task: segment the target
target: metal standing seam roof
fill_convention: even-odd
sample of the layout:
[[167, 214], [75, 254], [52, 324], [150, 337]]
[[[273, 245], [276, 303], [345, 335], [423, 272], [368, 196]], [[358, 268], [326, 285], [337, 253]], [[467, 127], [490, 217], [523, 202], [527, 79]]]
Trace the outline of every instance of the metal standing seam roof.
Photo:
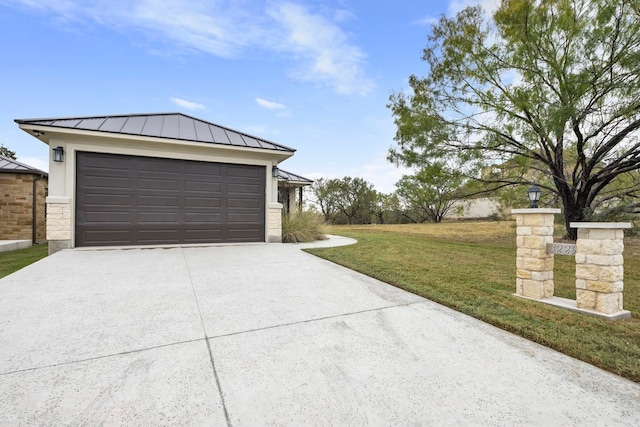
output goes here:
[[293, 173], [285, 171], [281, 169], [278, 169], [277, 176], [278, 180], [294, 182], [309, 185], [313, 184], [314, 181]]
[[19, 162], [13, 159], [0, 155], [0, 173], [21, 173], [48, 176], [46, 172], [40, 170]]
[[289, 152], [295, 152], [295, 149], [259, 138], [212, 123], [180, 113], [154, 113], [150, 114], [138, 114], [60, 118], [22, 119], [16, 119], [15, 123], [67, 129], [101, 132], [116, 134], [162, 138], [249, 148], [253, 148]]

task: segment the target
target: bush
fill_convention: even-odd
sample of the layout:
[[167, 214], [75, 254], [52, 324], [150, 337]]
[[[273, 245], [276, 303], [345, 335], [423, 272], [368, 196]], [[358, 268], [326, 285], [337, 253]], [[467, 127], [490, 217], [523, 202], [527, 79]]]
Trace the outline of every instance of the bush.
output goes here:
[[282, 222], [282, 238], [284, 243], [311, 242], [317, 240], [326, 240], [326, 225], [322, 216], [318, 212], [304, 211], [284, 215]]

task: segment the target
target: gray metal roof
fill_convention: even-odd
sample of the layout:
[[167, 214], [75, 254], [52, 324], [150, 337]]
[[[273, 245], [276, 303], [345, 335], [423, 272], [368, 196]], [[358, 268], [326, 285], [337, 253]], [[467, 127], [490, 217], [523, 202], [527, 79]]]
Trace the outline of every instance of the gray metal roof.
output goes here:
[[153, 114], [139, 114], [81, 117], [28, 119], [16, 119], [15, 123], [22, 124], [89, 131], [104, 132], [127, 135], [153, 137], [223, 145], [291, 152], [295, 152], [295, 149], [275, 143], [237, 131], [199, 119], [180, 113], [155, 113]]
[[40, 170], [19, 162], [10, 158], [0, 155], [0, 173], [21, 173], [48, 176], [46, 172]]
[[307, 185], [311, 185], [314, 181], [293, 173], [285, 171], [279, 168], [278, 167], [277, 177], [279, 181], [285, 181], [290, 182], [301, 183]]

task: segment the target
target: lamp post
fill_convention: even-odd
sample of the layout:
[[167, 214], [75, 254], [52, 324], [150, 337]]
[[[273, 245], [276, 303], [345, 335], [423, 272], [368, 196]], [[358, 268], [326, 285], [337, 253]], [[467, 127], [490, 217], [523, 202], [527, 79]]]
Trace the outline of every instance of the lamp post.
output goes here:
[[534, 183], [529, 188], [527, 192], [528, 194], [529, 199], [531, 203], [531, 208], [538, 208], [538, 202], [540, 198], [542, 192], [540, 188]]

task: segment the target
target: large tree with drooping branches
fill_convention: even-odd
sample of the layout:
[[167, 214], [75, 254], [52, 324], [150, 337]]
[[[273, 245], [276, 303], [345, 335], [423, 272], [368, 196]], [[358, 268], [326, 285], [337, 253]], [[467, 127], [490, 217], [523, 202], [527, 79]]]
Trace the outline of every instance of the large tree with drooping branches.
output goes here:
[[615, 208], [619, 211], [635, 212], [639, 210], [640, 181], [636, 177], [640, 166], [640, 0], [504, 0], [491, 16], [478, 7], [467, 8], [450, 18], [443, 17], [431, 27], [423, 58], [428, 66], [423, 77], [412, 75], [409, 80], [412, 91], [392, 94], [389, 104], [397, 125], [396, 146], [390, 150], [389, 159], [399, 164], [421, 167], [443, 158], [456, 161], [461, 172], [487, 184], [484, 188], [492, 191], [502, 187], [529, 186], [533, 180], [562, 204], [568, 236], [576, 238], [569, 222], [590, 220], [597, 211]]

